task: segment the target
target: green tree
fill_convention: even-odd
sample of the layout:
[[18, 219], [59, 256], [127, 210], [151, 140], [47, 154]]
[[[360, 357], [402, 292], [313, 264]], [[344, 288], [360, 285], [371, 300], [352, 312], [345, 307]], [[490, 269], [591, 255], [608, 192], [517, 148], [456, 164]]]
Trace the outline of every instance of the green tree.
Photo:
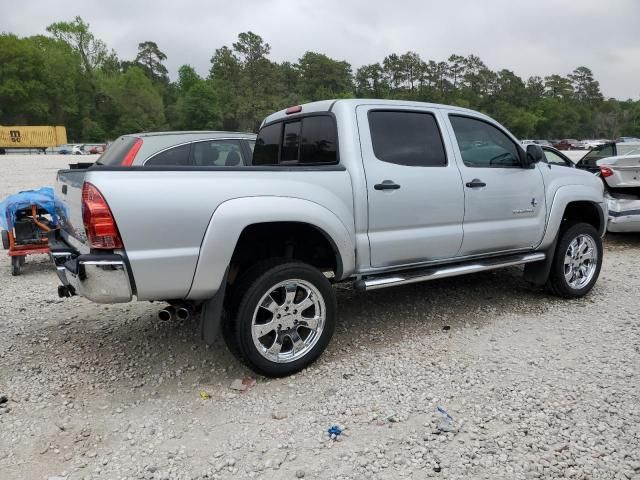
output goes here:
[[101, 79], [101, 87], [107, 96], [115, 117], [115, 123], [110, 133], [115, 136], [125, 133], [157, 130], [163, 127], [165, 123], [163, 99], [159, 92], [155, 89], [151, 80], [146, 76], [144, 71], [137, 67], [131, 67], [123, 74], [116, 76], [108, 76]]
[[599, 82], [594, 79], [592, 71], [588, 68], [583, 66], [575, 69], [572, 74], [568, 74], [568, 78], [573, 86], [574, 97], [579, 101], [583, 101], [588, 103], [592, 103], [602, 101], [603, 97], [600, 91]]
[[334, 60], [323, 54], [312, 52], [307, 52], [299, 59], [298, 66], [300, 74], [300, 87], [303, 98], [312, 101], [333, 98], [347, 97], [352, 95], [353, 89], [351, 67], [347, 62]]
[[63, 41], [70, 45], [72, 49], [79, 53], [84, 68], [86, 72], [91, 73], [97, 68], [103, 65], [110, 55], [105, 44], [102, 40], [98, 39], [90, 32], [88, 23], [84, 22], [80, 16], [76, 16], [74, 20], [70, 22], [57, 22], [48, 26], [46, 30], [55, 38]]
[[159, 48], [155, 42], [147, 41], [138, 44], [138, 53], [135, 59], [135, 64], [142, 68], [152, 80], [164, 83], [168, 83], [168, 73], [167, 68], [162, 64], [168, 57]]
[[569, 79], [556, 74], [545, 77], [545, 92], [548, 97], [567, 99], [572, 97], [573, 93], [573, 89], [571, 81]]

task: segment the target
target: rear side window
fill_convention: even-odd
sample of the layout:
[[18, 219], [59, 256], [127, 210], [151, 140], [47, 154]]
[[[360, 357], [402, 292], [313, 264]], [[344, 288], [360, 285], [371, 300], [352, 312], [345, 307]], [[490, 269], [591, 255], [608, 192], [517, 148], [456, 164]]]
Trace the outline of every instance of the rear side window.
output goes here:
[[129, 151], [133, 146], [136, 143], [137, 137], [129, 136], [121, 136], [109, 145], [103, 154], [98, 158], [97, 163], [101, 165], [116, 166], [120, 165]]
[[327, 115], [313, 115], [291, 121], [275, 123], [262, 128], [258, 134], [253, 155], [253, 165], [308, 165], [331, 164], [337, 163], [338, 159], [337, 150], [337, 133], [334, 119]]
[[447, 166], [447, 160], [443, 143], [437, 123], [432, 114], [406, 111], [371, 111], [368, 115], [369, 124], [374, 154], [379, 160], [390, 163], [407, 166], [436, 167]]
[[301, 163], [308, 164], [329, 164], [337, 162], [337, 134], [335, 124], [333, 118], [326, 116], [311, 116], [303, 119], [302, 139], [301, 148]]
[[193, 143], [191, 150], [191, 155], [192, 159], [191, 164], [197, 167], [202, 166], [241, 166], [244, 164], [240, 145], [239, 141], [233, 140], [212, 140]]
[[484, 168], [510, 168], [522, 166], [517, 146], [508, 136], [495, 126], [481, 120], [462, 116], [450, 115], [450, 119], [464, 164], [469, 167]]
[[191, 166], [190, 157], [191, 144], [186, 144], [171, 148], [159, 153], [148, 160], [144, 165], [151, 166]]

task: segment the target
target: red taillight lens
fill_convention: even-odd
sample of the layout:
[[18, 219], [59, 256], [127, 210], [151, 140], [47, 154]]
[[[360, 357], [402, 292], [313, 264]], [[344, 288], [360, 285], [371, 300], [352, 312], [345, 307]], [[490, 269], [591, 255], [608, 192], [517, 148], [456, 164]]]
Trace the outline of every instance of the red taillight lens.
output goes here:
[[90, 183], [86, 182], [83, 184], [82, 197], [82, 216], [85, 229], [91, 247], [97, 249], [114, 249], [123, 248], [123, 244], [121, 239], [114, 219], [107, 203], [98, 189]]
[[614, 175], [614, 173], [612, 169], [608, 167], [604, 166], [600, 166], [599, 169], [601, 174], [603, 178], [606, 178]]
[[131, 166], [135, 158], [143, 143], [143, 140], [140, 138], [138, 138], [133, 145], [124, 158], [121, 163], [122, 166]]

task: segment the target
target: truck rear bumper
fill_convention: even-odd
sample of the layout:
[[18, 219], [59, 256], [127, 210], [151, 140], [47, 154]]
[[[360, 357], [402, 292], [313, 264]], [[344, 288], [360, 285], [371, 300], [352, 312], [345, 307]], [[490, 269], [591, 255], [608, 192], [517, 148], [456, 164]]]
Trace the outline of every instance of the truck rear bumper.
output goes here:
[[122, 303], [132, 301], [132, 289], [125, 259], [121, 255], [112, 253], [80, 255], [58, 237], [50, 234], [49, 241], [51, 251], [56, 267], [57, 275], [69, 294], [77, 294], [97, 303]]

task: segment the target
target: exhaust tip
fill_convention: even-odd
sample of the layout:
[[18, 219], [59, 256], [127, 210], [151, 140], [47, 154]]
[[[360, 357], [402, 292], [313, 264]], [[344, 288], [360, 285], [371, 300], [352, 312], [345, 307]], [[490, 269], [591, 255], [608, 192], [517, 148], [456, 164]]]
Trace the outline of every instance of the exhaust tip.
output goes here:
[[178, 319], [183, 320], [187, 320], [190, 316], [190, 312], [187, 308], [183, 307], [179, 308], [178, 307], [176, 314]]
[[173, 309], [169, 306], [168, 308], [160, 310], [158, 313], [158, 318], [163, 321], [168, 321], [172, 319], [174, 315]]

